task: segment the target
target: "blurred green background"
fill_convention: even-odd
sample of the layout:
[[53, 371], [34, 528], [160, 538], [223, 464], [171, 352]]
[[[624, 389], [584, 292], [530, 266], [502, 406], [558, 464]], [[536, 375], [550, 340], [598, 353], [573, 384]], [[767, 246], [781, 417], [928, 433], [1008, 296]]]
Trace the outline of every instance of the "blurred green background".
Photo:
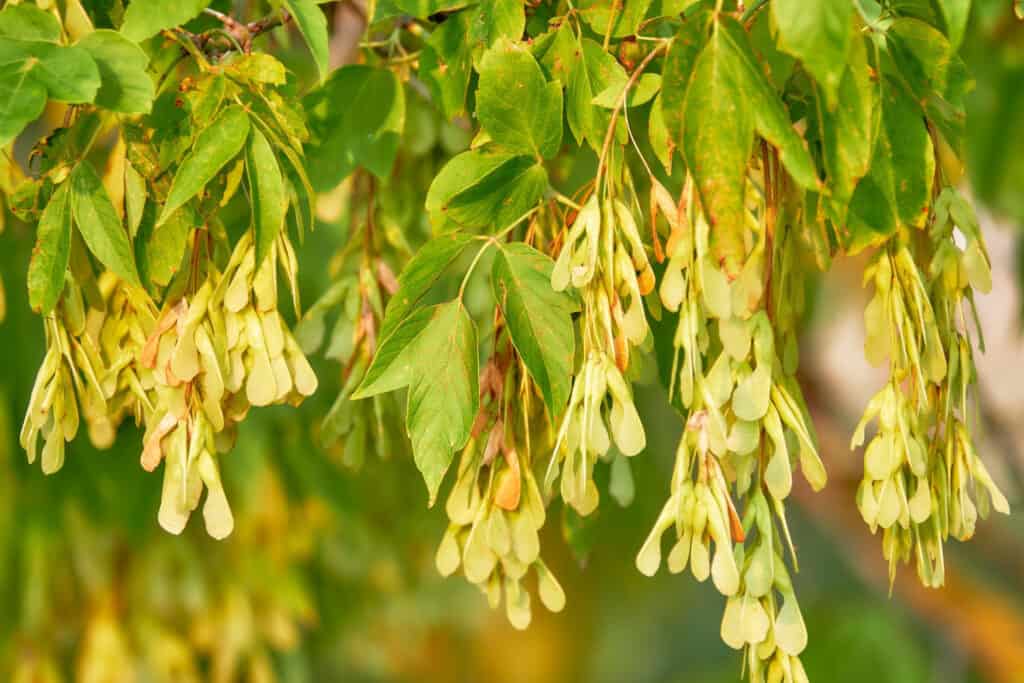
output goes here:
[[[539, 609], [529, 630], [517, 633], [467, 582], [437, 576], [432, 559], [446, 522], [442, 509], [428, 510], [423, 486], [405, 452], [353, 466], [338, 450], [319, 447], [318, 426], [340, 388], [338, 365], [315, 358], [321, 390], [301, 407], [259, 410], [243, 423], [237, 448], [223, 460], [222, 469], [238, 522], [234, 535], [216, 543], [194, 522], [180, 538], [167, 535], [156, 524], [161, 479], [138, 468], [139, 434], [126, 424], [112, 449], [96, 452], [82, 436], [70, 447], [65, 468], [49, 478], [27, 463], [16, 436], [43, 349], [42, 325], [27, 305], [24, 282], [35, 230], [6, 214], [0, 250], [0, 271], [6, 290], [6, 316], [0, 330], [0, 681], [217, 681], [383, 681], [714, 683], [741, 679], [740, 658], [718, 638], [723, 599], [709, 586], [663, 572], [648, 580], [634, 569], [634, 555], [663, 503], [680, 425], [654, 380], [638, 390], [650, 442], [645, 454], [633, 460], [636, 499], [625, 509], [609, 501], [583, 528], [554, 507], [543, 540], [546, 558], [567, 591], [568, 607], [555, 616]], [[946, 589], [920, 589], [912, 570], [902, 569], [891, 594], [879, 544], [864, 528], [853, 504], [860, 458], [846, 443], [864, 399], [879, 383], [861, 359], [859, 263], [841, 263], [820, 288], [804, 342], [802, 374], [832, 480], [820, 495], [798, 487], [792, 524], [801, 562], [797, 585], [811, 640], [803, 659], [810, 678], [819, 683], [1018, 683], [1024, 680], [1024, 523], [1019, 508], [1024, 458], [1024, 370], [1020, 369], [1024, 201], [1024, 23], [1015, 18], [1010, 0], [975, 1], [964, 55], [978, 83], [969, 100], [969, 185], [985, 219], [997, 286], [981, 307], [991, 348], [980, 366], [983, 452], [1016, 507], [1013, 516], [986, 521], [971, 544], [951, 546]], [[415, 235], [429, 172], [459, 144], [460, 132], [423, 116], [409, 116], [410, 142], [387, 193]], [[343, 220], [325, 220], [299, 250], [305, 300], [312, 301], [330, 282], [329, 256], [343, 243], [347, 229]], [[352, 34], [345, 3], [333, 3], [337, 37]], [[324, 216], [338, 215], [329, 196], [322, 201]]]

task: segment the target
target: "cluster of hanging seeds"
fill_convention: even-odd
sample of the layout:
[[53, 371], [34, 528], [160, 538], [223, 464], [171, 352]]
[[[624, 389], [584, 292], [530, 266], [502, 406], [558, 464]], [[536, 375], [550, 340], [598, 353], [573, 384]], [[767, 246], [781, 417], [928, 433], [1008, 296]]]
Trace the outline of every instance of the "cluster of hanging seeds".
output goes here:
[[[352, 401], [351, 397], [364, 377], [378, 345], [386, 302], [397, 292], [398, 282], [388, 262], [379, 252], [390, 246], [387, 231], [375, 232], [376, 212], [382, 210], [376, 203], [375, 181], [368, 175], [358, 174], [343, 187], [352, 215], [356, 215], [358, 179], [369, 178], [365, 223], [351, 223], [349, 240], [331, 262], [333, 282], [315, 303], [308, 308], [294, 332], [304, 353], [311, 354], [321, 351], [324, 357], [342, 365], [341, 390], [322, 422], [319, 436], [321, 444], [337, 455], [342, 465], [359, 470], [367, 453], [376, 453], [385, 459], [404, 446], [387, 425], [401, 420], [402, 406], [395, 394], [378, 394], [365, 401]], [[327, 317], [334, 317], [330, 325]]]
[[[235, 523], [221, 481], [217, 457], [233, 448], [237, 426], [252, 407], [286, 403], [297, 405], [316, 389], [317, 378], [278, 309], [279, 271], [298, 310], [296, 257], [285, 228], [290, 206], [312, 215], [301, 195], [308, 184], [300, 163], [304, 130], [300, 117], [276, 95], [273, 63], [261, 62], [271, 75], [239, 68], [248, 56], [223, 69], [198, 61], [196, 74], [183, 78], [173, 106], [184, 111], [173, 129], [154, 136], [147, 119], [104, 123], [97, 114], [82, 114], [50, 137], [63, 142], [43, 153], [43, 177], [27, 183], [26, 198], [51, 195], [39, 217], [41, 241], [58, 232], [66, 242], [64, 272], [50, 254], [33, 261], [28, 283], [34, 306], [44, 313], [48, 345], [20, 438], [32, 461], [43, 436], [43, 471], [54, 472], [64, 463], [64, 444], [74, 438], [83, 419], [95, 446], [109, 448], [123, 419], [130, 415], [144, 431], [141, 465], [151, 472], [164, 462], [163, 493], [158, 518], [165, 530], [179, 534], [207, 489], [204, 511], [207, 531], [218, 539], [230, 534]], [[105, 179], [87, 162], [59, 158], [76, 141], [91, 145], [104, 129], [118, 132]], [[248, 224], [239, 225], [241, 236], [232, 242], [222, 210], [241, 195], [242, 177], [247, 178]], [[278, 154], [291, 166], [281, 169]], [[113, 204], [111, 186], [121, 205]]]
[[[65, 444], [76, 438], [81, 421], [86, 421], [92, 440], [99, 446], [109, 446], [114, 432], [130, 402], [131, 390], [119, 376], [129, 374], [118, 370], [126, 367], [124, 354], [130, 354], [132, 339], [121, 339], [121, 331], [140, 331], [138, 324], [133, 325], [125, 318], [114, 320], [104, 314], [105, 309], [92, 309], [86, 301], [82, 289], [73, 277], [68, 277], [64, 292], [51, 315], [45, 319], [46, 353], [37, 375], [21, 431], [20, 442], [31, 464], [35, 461], [40, 437], [43, 441], [41, 464], [44, 473], [54, 473], [64, 465]], [[102, 307], [108, 304], [98, 296], [97, 282], [90, 275], [88, 282]]]
[[[802, 299], [783, 295], [804, 286], [786, 266], [800, 247], [790, 226], [799, 215], [780, 210], [778, 169], [765, 175], [764, 194], [749, 200], [744, 241], [751, 246], [739, 275], [731, 281], [710, 256], [708, 224], [688, 179], [677, 215], [667, 215], [672, 232], [666, 245], [667, 266], [658, 293], [666, 310], [678, 313], [670, 389], [688, 416], [677, 451], [669, 498], [636, 559], [638, 570], [652, 576], [661, 564], [663, 533], [674, 527], [676, 539], [666, 561], [674, 574], [689, 569], [700, 582], [710, 577], [727, 601], [721, 627], [722, 640], [735, 649], [746, 649], [747, 669], [753, 681], [806, 681], [799, 657], [806, 645], [807, 635], [784, 558], [787, 546], [796, 566], [784, 508], [797, 464], [814, 490], [824, 487], [826, 475], [817, 453], [815, 437], [795, 377], [795, 357], [784, 359], [774, 317], [797, 318]], [[773, 157], [766, 155], [763, 163], [771, 166]]]
[[606, 457], [612, 444], [625, 456], [634, 456], [646, 447], [646, 437], [626, 376], [630, 363], [631, 350], [648, 340], [649, 332], [643, 297], [654, 289], [654, 275], [632, 211], [624, 199], [612, 192], [611, 184], [598, 181], [596, 190], [581, 208], [568, 232], [552, 271], [551, 284], [555, 291], [564, 291], [571, 286], [578, 291], [581, 303], [582, 366], [575, 375], [568, 405], [559, 430], [551, 463], [544, 483], [549, 490], [561, 473], [561, 497], [581, 515], [589, 515], [598, 506], [599, 494], [593, 479], [593, 470], [597, 460]]
[[[207, 531], [219, 539], [231, 533], [234, 521], [223, 490], [215, 454], [228, 452], [234, 443], [236, 426], [252, 407], [286, 403], [296, 405], [314, 392], [318, 381], [277, 309], [277, 268], [279, 259], [284, 263], [294, 258], [284, 236], [280, 234], [274, 248], [258, 267], [250, 233], [246, 233], [238, 242], [223, 273], [210, 268], [203, 283], [165, 308], [139, 359], [142, 366], [151, 371], [156, 392], [153, 411], [148, 418], [141, 463], [150, 472], [165, 460], [163, 495], [158, 520], [171, 533], [181, 533], [205, 486], [208, 491], [204, 510]], [[205, 237], [196, 232], [196, 241]]]
[[546, 519], [545, 502], [534, 475], [529, 448], [517, 448], [515, 440], [530, 436], [514, 427], [520, 420], [530, 420], [533, 390], [528, 379], [518, 375], [514, 352], [493, 355], [481, 373], [481, 406], [469, 441], [460, 457], [457, 477], [444, 506], [450, 522], [436, 553], [436, 565], [441, 575], [448, 576], [461, 568], [466, 579], [481, 589], [492, 608], [498, 608], [503, 595], [508, 621], [516, 628], [526, 628], [531, 620], [531, 599], [524, 582], [532, 568], [536, 575], [538, 595], [545, 608], [557, 612], [564, 607], [565, 597], [561, 586], [540, 557], [539, 532]]
[[854, 448], [864, 443], [866, 425], [876, 419], [879, 428], [864, 452], [864, 476], [857, 493], [858, 508], [872, 531], [883, 530], [883, 550], [893, 577], [897, 563], [914, 559], [920, 579], [926, 586], [941, 587], [944, 577], [943, 542], [950, 536], [964, 541], [972, 536], [977, 518], [986, 516], [991, 508], [1008, 514], [1008, 504], [975, 450], [970, 432], [969, 392], [975, 376], [968, 307], [973, 315], [973, 290], [989, 291], [991, 280], [988, 258], [977, 220], [969, 204], [951, 188], [945, 188], [934, 202], [929, 232], [901, 232], [876, 254], [864, 277], [874, 285], [874, 294], [865, 311], [866, 355], [876, 365], [889, 358], [890, 380], [870, 401], [851, 443]]

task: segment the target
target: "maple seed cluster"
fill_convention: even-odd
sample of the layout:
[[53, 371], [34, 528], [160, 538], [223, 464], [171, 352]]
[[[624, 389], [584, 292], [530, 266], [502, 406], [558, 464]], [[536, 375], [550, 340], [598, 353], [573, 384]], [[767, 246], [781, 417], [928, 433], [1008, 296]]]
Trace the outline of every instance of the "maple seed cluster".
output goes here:
[[81, 420], [86, 422], [90, 438], [97, 447], [109, 447], [113, 442], [117, 427], [126, 414], [132, 414], [138, 422], [142, 420], [147, 387], [133, 367], [133, 350], [140, 347], [155, 315], [151, 303], [130, 290], [113, 274], [105, 271], [97, 281], [91, 271], [80, 271], [84, 287], [75, 275], [68, 275], [63, 293], [53, 313], [45, 318], [46, 352], [36, 378], [20, 434], [20, 444], [26, 450], [29, 463], [35, 462], [40, 436], [43, 440], [41, 464], [44, 473], [51, 474], [63, 467], [66, 443], [76, 438]]
[[160, 524], [170, 533], [181, 533], [205, 486], [208, 491], [203, 513], [208, 532], [217, 539], [229, 535], [233, 527], [233, 519], [220, 480], [215, 454], [229, 451], [235, 439], [235, 426], [246, 416], [251, 407], [285, 403], [296, 405], [315, 391], [318, 380], [277, 310], [277, 261], [294, 258], [283, 234], [258, 268], [250, 232], [238, 242], [223, 273], [211, 271], [193, 295], [166, 307], [142, 352], [140, 362], [153, 373], [157, 396], [146, 432], [141, 462], [144, 469], [151, 472], [165, 459], [163, 494], [159, 515]]
[[867, 424], [876, 420], [879, 427], [864, 452], [864, 476], [857, 492], [857, 506], [872, 531], [883, 529], [883, 552], [894, 575], [896, 564], [914, 559], [920, 579], [926, 586], [941, 587], [944, 577], [943, 543], [950, 535], [963, 541], [973, 536], [976, 521], [993, 509], [1008, 514], [1008, 503], [975, 450], [969, 430], [969, 390], [976, 376], [965, 308], [973, 305], [973, 290], [988, 291], [991, 285], [988, 257], [973, 210], [952, 188], [945, 188], [934, 203], [932, 227], [927, 236], [901, 235], [879, 252], [865, 272], [865, 281], [874, 284], [874, 294], [865, 311], [867, 358], [877, 365], [889, 358], [890, 380], [870, 401], [850, 444], [854, 449], [864, 443]]
[[[793, 554], [784, 509], [797, 463], [815, 490], [824, 487], [826, 476], [798, 387], [778, 352], [775, 330], [768, 312], [794, 317], [794, 312], [781, 310], [799, 304], [799, 299], [773, 299], [765, 283], [773, 272], [772, 287], [787, 287], [785, 272], [768, 270], [767, 264], [786, 260], [782, 250], [797, 248], [797, 243], [786, 239], [789, 227], [752, 196], [745, 231], [750, 250], [739, 276], [730, 281], [710, 256], [709, 227], [687, 181], [680, 209], [667, 214], [671, 232], [666, 245], [667, 267], [659, 289], [660, 301], [668, 311], [678, 312], [670, 394], [678, 399], [688, 416], [677, 450], [669, 498], [635, 559], [639, 572], [653, 576], [661, 563], [663, 534], [673, 527], [677, 538], [666, 560], [672, 574], [690, 569], [697, 581], [710, 579], [727, 600], [721, 626], [722, 640], [732, 648], [747, 650], [747, 667], [752, 681], [806, 681], [799, 655], [807, 645], [807, 634], [782, 553], [787, 544]], [[743, 504], [742, 520], [733, 501], [733, 489]]]
[[561, 468], [561, 491], [563, 499], [582, 515], [588, 515], [597, 507], [599, 496], [593, 477], [593, 469], [598, 459], [606, 456], [613, 441], [623, 455], [634, 456], [646, 447], [646, 436], [624, 373], [629, 366], [630, 348], [645, 343], [649, 330], [642, 298], [654, 289], [654, 277], [635, 219], [626, 204], [620, 200], [606, 197], [602, 202], [595, 192], [581, 209], [568, 233], [552, 270], [551, 283], [554, 291], [564, 291], [570, 286], [578, 290], [582, 301], [583, 365], [574, 380], [567, 408], [559, 430], [550, 467], [545, 478], [545, 488], [550, 489]]
[[[53, 474], [63, 466], [65, 443], [76, 437], [81, 419], [87, 423], [91, 441], [99, 448], [109, 448], [124, 417], [130, 416], [145, 429], [141, 465], [149, 472], [165, 461], [163, 493], [158, 519], [166, 530], [179, 534], [207, 488], [204, 516], [209, 535], [222, 539], [232, 532], [234, 521], [220, 478], [216, 455], [228, 452], [235, 442], [236, 426], [252, 407], [288, 402], [296, 405], [317, 388], [316, 376], [277, 310], [277, 268], [295, 269], [295, 257], [287, 238], [280, 234], [274, 248], [257, 269], [251, 235], [248, 231], [239, 241], [223, 274], [210, 265], [205, 281], [190, 296], [182, 295], [158, 312], [146, 294], [106, 271], [96, 280], [89, 271], [84, 287], [70, 274], [53, 314], [45, 319], [47, 349], [34, 386], [19, 440], [33, 463], [42, 437], [42, 470]], [[194, 240], [206, 239], [203, 231], [196, 231]]]
[[[540, 600], [549, 611], [557, 612], [564, 608], [565, 596], [559, 583], [540, 557], [539, 532], [546, 519], [545, 504], [528, 458], [512, 446], [512, 427], [499, 417], [492, 419], [488, 406], [500, 405], [502, 396], [515, 387], [507, 356], [497, 355], [483, 369], [481, 385], [482, 397], [487, 400], [476, 417], [471, 436], [461, 455], [457, 477], [446, 501], [446, 512], [450, 521], [436, 553], [436, 567], [443, 576], [450, 576], [461, 566], [466, 579], [480, 588], [492, 608], [497, 608], [504, 593], [507, 619], [515, 628], [525, 629], [531, 621], [531, 599], [523, 581], [531, 568], [535, 571]], [[528, 411], [529, 400], [519, 403]]]

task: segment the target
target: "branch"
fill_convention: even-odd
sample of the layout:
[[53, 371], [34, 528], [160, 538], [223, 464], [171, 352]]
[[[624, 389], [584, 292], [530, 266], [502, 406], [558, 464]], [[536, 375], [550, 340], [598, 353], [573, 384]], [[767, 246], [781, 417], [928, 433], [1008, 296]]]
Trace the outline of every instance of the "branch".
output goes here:
[[[219, 20], [224, 25], [224, 29], [241, 47], [246, 54], [251, 51], [252, 41], [261, 34], [288, 23], [291, 19], [290, 13], [285, 10], [268, 15], [261, 19], [247, 23], [241, 22], [229, 15], [211, 8], [204, 8], [203, 13]], [[203, 43], [210, 42], [207, 37]]]

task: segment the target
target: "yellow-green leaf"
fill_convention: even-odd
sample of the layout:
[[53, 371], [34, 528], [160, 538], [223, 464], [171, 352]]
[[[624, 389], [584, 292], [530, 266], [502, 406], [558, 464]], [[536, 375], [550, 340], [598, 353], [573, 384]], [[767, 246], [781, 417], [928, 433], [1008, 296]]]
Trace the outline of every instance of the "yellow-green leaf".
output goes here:
[[240, 105], [233, 105], [223, 110], [213, 122], [200, 133], [191, 151], [182, 162], [175, 175], [165, 204], [156, 225], [161, 225], [179, 208], [203, 190], [206, 184], [229, 162], [239, 153], [244, 145], [250, 130], [250, 120], [245, 110]]
[[84, 160], [79, 162], [70, 176], [71, 206], [74, 221], [88, 248], [101, 263], [120, 277], [133, 284], [140, 284], [132, 249], [128, 236], [103, 185], [102, 181], [89, 161]]
[[57, 188], [43, 212], [38, 226], [36, 246], [33, 250], [28, 272], [28, 282], [29, 300], [31, 307], [40, 314], [45, 315], [51, 312], [56, 304], [63, 289], [70, 256], [71, 232], [70, 183], [64, 183]]
[[257, 127], [252, 127], [245, 151], [245, 160], [250, 192], [256, 252], [255, 256], [257, 268], [273, 247], [275, 241], [283, 225], [288, 205], [283, 178], [274, 152], [266, 138]]

